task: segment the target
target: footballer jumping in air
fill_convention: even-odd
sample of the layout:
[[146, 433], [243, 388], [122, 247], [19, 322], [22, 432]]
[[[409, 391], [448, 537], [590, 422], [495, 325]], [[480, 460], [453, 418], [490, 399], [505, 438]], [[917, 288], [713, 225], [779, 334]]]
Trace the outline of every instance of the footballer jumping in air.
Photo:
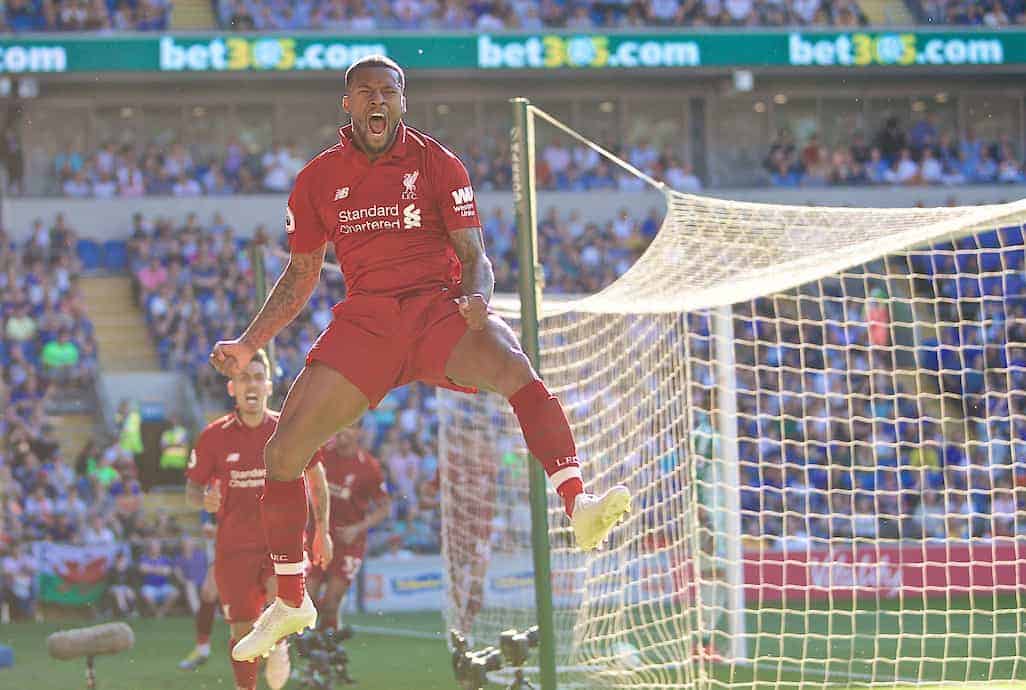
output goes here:
[[505, 396], [518, 418], [528, 449], [541, 463], [564, 504], [580, 548], [594, 549], [630, 507], [627, 487], [616, 486], [600, 496], [585, 495], [574, 440], [562, 407], [538, 377], [509, 326], [488, 310], [495, 279], [485, 251], [474, 195], [466, 169], [456, 156], [428, 135], [405, 125], [405, 74], [399, 65], [384, 56], [367, 56], [346, 71], [342, 106], [352, 121], [339, 130], [339, 142], [316, 157], [299, 172], [285, 211], [290, 260], [259, 312], [239, 339], [217, 342], [210, 357], [214, 368], [231, 377], [248, 365], [254, 353], [297, 317], [318, 283], [327, 243], [332, 242], [346, 281], [348, 297], [333, 308], [334, 319], [309, 351], [306, 364], [288, 393], [277, 428], [263, 451], [268, 474], [260, 513], [277, 577], [277, 600], [261, 614], [252, 631], [234, 646], [233, 659], [245, 661], [267, 654], [281, 638], [316, 624], [316, 610], [304, 587], [303, 542], [307, 505], [303, 473], [315, 452], [336, 430], [351, 425], [394, 388], [416, 380], [472, 393], [482, 388]]
[[[339, 608], [365, 557], [368, 530], [383, 521], [390, 513], [391, 501], [379, 462], [375, 457], [359, 446], [357, 429], [348, 427], [339, 432], [318, 451], [311, 466], [318, 463], [324, 467], [330, 498], [330, 531], [334, 546], [334, 558], [325, 568], [313, 564], [307, 574], [307, 588], [311, 593], [318, 611], [318, 626], [323, 629], [337, 629]], [[323, 595], [318, 592], [323, 584]]]
[[[273, 569], [263, 531], [257, 527], [266, 471], [263, 458], [264, 446], [275, 431], [279, 416], [267, 408], [267, 402], [271, 392], [270, 367], [266, 356], [261, 349], [243, 368], [235, 371], [228, 384], [228, 392], [236, 401], [236, 410], [212, 422], [199, 435], [187, 468], [187, 497], [192, 504], [216, 515], [218, 524], [214, 560], [214, 574], [225, 620], [230, 624], [232, 644], [251, 630], [254, 622], [274, 593]], [[317, 526], [312, 549], [315, 561], [330, 562], [332, 555], [331, 538], [327, 531], [328, 515], [327, 487], [322, 466], [318, 464], [307, 470]], [[269, 687], [275, 690], [284, 686], [291, 674], [287, 644], [283, 641], [269, 649], [266, 676]], [[236, 690], [256, 690], [258, 669], [256, 660], [242, 661], [232, 659]]]

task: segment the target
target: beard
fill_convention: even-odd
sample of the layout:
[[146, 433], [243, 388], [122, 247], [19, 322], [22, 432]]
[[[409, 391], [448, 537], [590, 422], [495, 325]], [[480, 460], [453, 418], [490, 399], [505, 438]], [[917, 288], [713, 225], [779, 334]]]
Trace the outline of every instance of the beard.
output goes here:
[[378, 135], [371, 129], [369, 116], [358, 121], [354, 119], [353, 130], [361, 147], [368, 153], [382, 153], [390, 147], [395, 139], [400, 119], [392, 119], [386, 116], [385, 129]]

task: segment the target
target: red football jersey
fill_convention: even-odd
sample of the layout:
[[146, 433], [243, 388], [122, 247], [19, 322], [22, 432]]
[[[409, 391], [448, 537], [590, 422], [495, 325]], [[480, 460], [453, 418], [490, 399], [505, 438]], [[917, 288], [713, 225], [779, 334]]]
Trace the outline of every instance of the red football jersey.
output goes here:
[[339, 129], [339, 143], [316, 156], [299, 173], [288, 202], [285, 225], [291, 251], [310, 252], [332, 241], [350, 293], [392, 296], [451, 286], [459, 281], [460, 265], [447, 233], [481, 225], [468, 172], [458, 157], [426, 134], [400, 123], [392, 148], [372, 163], [351, 139], [352, 125]]
[[201, 432], [192, 451], [186, 474], [188, 481], [204, 486], [218, 480], [222, 497], [221, 507], [217, 515], [218, 528], [216, 543], [218, 551], [246, 551], [265, 548], [264, 534], [260, 526], [259, 500], [263, 492], [266, 470], [263, 458], [264, 446], [277, 427], [278, 415], [268, 411], [260, 427], [249, 427], [233, 412], [214, 421]]
[[361, 449], [355, 456], [342, 456], [332, 448], [322, 447], [315, 456], [314, 462], [321, 462], [324, 466], [330, 498], [330, 519], [332, 532], [339, 528], [354, 524], [364, 519], [367, 515], [370, 503], [379, 501], [388, 495], [379, 461], [369, 453]]

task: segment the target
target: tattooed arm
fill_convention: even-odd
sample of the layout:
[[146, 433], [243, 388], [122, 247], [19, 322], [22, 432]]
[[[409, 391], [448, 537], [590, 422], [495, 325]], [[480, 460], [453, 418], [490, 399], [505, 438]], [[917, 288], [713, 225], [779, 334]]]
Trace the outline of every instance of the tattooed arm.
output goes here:
[[480, 227], [474, 227], [451, 232], [449, 237], [462, 264], [462, 289], [465, 296], [477, 294], [481, 295], [485, 302], [490, 302], [494, 289], [494, 275], [492, 265], [485, 252], [482, 231]]
[[270, 292], [263, 306], [240, 339], [244, 343], [255, 351], [263, 346], [274, 337], [298, 315], [309, 299], [319, 281], [326, 249], [326, 244], [309, 253], [292, 253], [288, 264]]
[[326, 244], [313, 251], [306, 253], [292, 253], [288, 264], [269, 294], [264, 304], [243, 335], [236, 340], [220, 341], [215, 344], [209, 359], [212, 365], [222, 375], [234, 377], [246, 366], [258, 350], [275, 336], [297, 316], [309, 299], [318, 282], [326, 248]]
[[326, 568], [331, 562], [333, 558], [333, 542], [329, 527], [330, 515], [330, 502], [325, 469], [323, 463], [316, 462], [309, 465], [305, 471], [305, 476], [311, 502], [313, 506], [313, 512], [315, 523], [315, 531], [311, 545], [312, 555], [314, 562]]

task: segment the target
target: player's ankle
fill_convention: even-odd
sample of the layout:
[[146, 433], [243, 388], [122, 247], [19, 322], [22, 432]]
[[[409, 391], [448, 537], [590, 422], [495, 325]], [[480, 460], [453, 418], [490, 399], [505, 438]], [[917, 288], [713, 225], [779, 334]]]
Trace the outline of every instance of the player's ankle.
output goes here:
[[302, 574], [290, 575], [283, 575], [279, 574], [276, 578], [277, 586], [277, 595], [283, 602], [292, 607], [297, 608], [301, 606], [304, 600], [305, 588], [305, 579]]
[[557, 493], [563, 498], [565, 511], [568, 517], [572, 518], [576, 497], [583, 492], [583, 484], [580, 478], [574, 477], [563, 482], [557, 489]]

